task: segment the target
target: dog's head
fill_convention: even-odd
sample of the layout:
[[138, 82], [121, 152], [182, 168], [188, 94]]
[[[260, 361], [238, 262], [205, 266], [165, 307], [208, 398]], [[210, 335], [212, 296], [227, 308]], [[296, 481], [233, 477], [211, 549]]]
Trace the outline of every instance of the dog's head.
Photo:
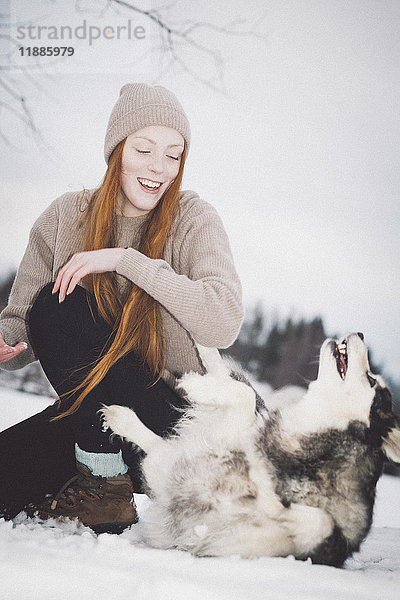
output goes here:
[[364, 423], [371, 431], [372, 439], [378, 440], [382, 450], [390, 459], [396, 462], [400, 462], [400, 427], [397, 419], [392, 411], [392, 404], [391, 395], [382, 378], [371, 373], [368, 358], [368, 351], [362, 334], [356, 333], [339, 340], [329, 339], [323, 343], [320, 353], [319, 368], [317, 380], [311, 383], [309, 389], [310, 399], [316, 400], [324, 397], [324, 411], [328, 411], [332, 420], [332, 424], [337, 423], [341, 429], [352, 421], [358, 421]]

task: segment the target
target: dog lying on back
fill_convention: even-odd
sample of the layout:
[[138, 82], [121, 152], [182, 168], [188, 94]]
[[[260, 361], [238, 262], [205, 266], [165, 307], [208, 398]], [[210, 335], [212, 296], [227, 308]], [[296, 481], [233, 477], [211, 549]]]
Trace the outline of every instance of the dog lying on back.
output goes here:
[[299, 400], [270, 411], [256, 403], [256, 393], [240, 374], [234, 373], [215, 350], [199, 348], [207, 374], [188, 373], [180, 380], [191, 406], [176, 428], [176, 435], [165, 440], [149, 430], [129, 408], [117, 406], [104, 407], [102, 411], [105, 426], [147, 452], [141, 467], [152, 501], [142, 524], [144, 539], [152, 546], [185, 550], [200, 556], [216, 556], [236, 554], [247, 557], [294, 555], [298, 559], [310, 558], [315, 563], [339, 566], [358, 548], [371, 527], [376, 484], [382, 470], [385, 455], [394, 462], [400, 462], [400, 429], [391, 407], [391, 396], [382, 379], [370, 373], [366, 347], [360, 334], [352, 334], [341, 342], [327, 339], [321, 348], [318, 377]]

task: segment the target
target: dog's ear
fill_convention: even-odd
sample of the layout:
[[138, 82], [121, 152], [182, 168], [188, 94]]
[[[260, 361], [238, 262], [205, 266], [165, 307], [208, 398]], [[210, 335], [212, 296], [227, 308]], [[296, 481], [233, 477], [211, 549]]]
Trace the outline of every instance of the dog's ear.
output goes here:
[[400, 429], [398, 425], [390, 430], [388, 436], [384, 439], [382, 449], [386, 456], [391, 460], [397, 463], [400, 463]]

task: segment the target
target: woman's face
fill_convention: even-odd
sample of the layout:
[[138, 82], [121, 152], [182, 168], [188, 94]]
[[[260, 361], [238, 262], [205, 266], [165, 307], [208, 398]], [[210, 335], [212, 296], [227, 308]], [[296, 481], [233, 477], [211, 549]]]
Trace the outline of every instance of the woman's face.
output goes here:
[[122, 206], [118, 207], [120, 213], [128, 217], [139, 216], [148, 212], [155, 207], [178, 173], [184, 146], [184, 138], [180, 133], [171, 128], [157, 125], [144, 128], [129, 135], [126, 140], [122, 154], [121, 181], [122, 188], [125, 195], [122, 202]]

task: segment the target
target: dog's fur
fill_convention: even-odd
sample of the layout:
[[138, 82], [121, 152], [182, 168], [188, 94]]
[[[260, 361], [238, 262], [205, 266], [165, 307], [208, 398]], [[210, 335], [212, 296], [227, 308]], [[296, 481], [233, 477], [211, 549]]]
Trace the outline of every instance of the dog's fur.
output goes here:
[[313, 562], [339, 566], [359, 547], [371, 525], [376, 483], [381, 473], [385, 455], [400, 463], [400, 427], [391, 409], [390, 393], [380, 377], [370, 375], [366, 346], [358, 334], [347, 337], [347, 371], [343, 380], [338, 370], [336, 341], [328, 340], [321, 347], [318, 377], [300, 399], [289, 402], [287, 406], [269, 411], [256, 405], [256, 393], [241, 375], [233, 372], [214, 349], [199, 349], [208, 374], [189, 373], [182, 378], [181, 385], [192, 405], [177, 427], [176, 435], [164, 440], [151, 432], [130, 409], [118, 406], [103, 407], [105, 426], [147, 452], [142, 467], [152, 501], [142, 525], [146, 541], [156, 547], [181, 549], [200, 556], [216, 556], [236, 554], [246, 557], [293, 555], [301, 559], [311, 558]]

